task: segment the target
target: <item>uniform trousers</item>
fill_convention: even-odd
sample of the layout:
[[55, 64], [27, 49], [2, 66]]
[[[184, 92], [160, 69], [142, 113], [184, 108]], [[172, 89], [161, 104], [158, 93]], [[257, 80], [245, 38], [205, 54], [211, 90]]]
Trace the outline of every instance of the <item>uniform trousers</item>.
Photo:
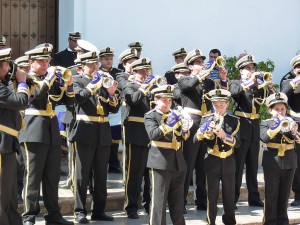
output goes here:
[[140, 196], [142, 181], [144, 176], [145, 181], [144, 186], [144, 192], [142, 201], [145, 208], [149, 207], [150, 201], [150, 189], [149, 172], [148, 168], [146, 168], [149, 150], [148, 147], [131, 144], [126, 143], [126, 159], [127, 171], [125, 185], [125, 204], [124, 208], [127, 214], [133, 213], [137, 212], [139, 207], [138, 202]]
[[241, 139], [241, 147], [235, 150], [236, 168], [236, 172], [235, 176], [236, 181], [235, 188], [235, 203], [239, 201], [238, 200], [240, 195], [240, 190], [242, 182], [242, 178], [244, 169], [244, 165], [246, 165], [246, 181], [248, 192], [248, 201], [249, 203], [254, 202], [256, 202], [260, 200], [260, 198], [258, 190], [258, 183], [257, 179], [258, 167], [259, 143], [259, 141], [252, 142]]
[[105, 209], [107, 196], [107, 170], [108, 162], [110, 151], [110, 146], [95, 146], [83, 144], [84, 143], [74, 142], [75, 154], [75, 174], [73, 184], [74, 184], [75, 210], [75, 216], [82, 214], [87, 215], [86, 205], [87, 191], [87, 187], [89, 183], [89, 175], [92, 170], [93, 174], [93, 183], [94, 189], [92, 195], [93, 200], [91, 208], [92, 208], [92, 214], [96, 216], [103, 213]]
[[263, 167], [264, 174], [265, 186], [264, 219], [263, 224], [268, 225], [288, 225], [289, 221], [287, 212], [289, 195], [290, 195], [290, 191], [295, 170], [296, 169], [289, 169], [271, 168]]
[[0, 225], [21, 225], [22, 221], [21, 217], [17, 210], [18, 205], [17, 200], [17, 187], [16, 156], [16, 152], [11, 152], [13, 153], [0, 154]]
[[46, 144], [40, 143], [26, 142], [21, 144], [21, 148], [25, 164], [24, 195], [24, 211], [23, 215], [24, 221], [28, 221], [35, 222], [35, 217], [39, 214], [40, 210], [39, 201], [40, 185], [42, 181], [42, 186], [43, 198], [44, 204], [48, 212], [44, 217], [46, 221], [54, 221], [62, 217], [60, 213], [60, 208], [58, 204], [58, 186], [60, 177], [61, 155], [61, 149], [59, 144], [54, 146]]
[[215, 225], [215, 222], [217, 214], [217, 203], [219, 195], [219, 191], [220, 181], [222, 182], [222, 193], [224, 212], [223, 217], [222, 215], [222, 220], [225, 225], [231, 225], [236, 224], [234, 208], [234, 193], [235, 179], [234, 174], [227, 173], [229, 174], [222, 174], [210, 172], [208, 169], [207, 174], [207, 187], [208, 203], [207, 220], [210, 225]]
[[204, 166], [204, 158], [205, 154], [207, 151], [207, 147], [204, 141], [202, 142], [198, 142], [198, 141], [194, 143], [193, 140], [194, 135], [190, 135], [190, 136], [187, 140], [183, 142], [183, 154], [187, 165], [187, 169], [184, 187], [184, 201], [186, 205], [186, 198], [188, 194], [190, 183], [193, 176], [193, 172], [195, 168], [196, 182], [195, 195], [195, 204], [198, 206], [205, 206], [207, 203], [207, 199], [206, 184]]
[[183, 197], [185, 172], [171, 171], [162, 170], [154, 169], [150, 169], [150, 177], [152, 190], [151, 193], [151, 204], [150, 221], [150, 225], [166, 225], [166, 208], [167, 202], [169, 208], [171, 220], [174, 225], [184, 225], [185, 223], [183, 212], [183, 208], [184, 204]]
[[297, 156], [297, 169], [295, 171], [294, 177], [292, 185], [292, 191], [295, 193], [294, 198], [296, 200], [300, 201], [300, 145], [298, 144], [296, 144], [296, 151], [295, 149]]

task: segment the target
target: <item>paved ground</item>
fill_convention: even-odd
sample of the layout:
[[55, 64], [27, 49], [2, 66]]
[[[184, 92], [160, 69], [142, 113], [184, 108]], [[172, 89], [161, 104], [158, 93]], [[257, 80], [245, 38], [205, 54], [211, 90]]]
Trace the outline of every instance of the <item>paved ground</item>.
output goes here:
[[[262, 208], [254, 207], [250, 207], [244, 202], [240, 202], [238, 205], [238, 209], [236, 212], [236, 219], [238, 224], [257, 224], [262, 221], [263, 212]], [[149, 217], [141, 209], [140, 213], [140, 218], [136, 220], [128, 219], [123, 212], [118, 211], [114, 212], [109, 212], [108, 214], [112, 215], [116, 218], [114, 222], [107, 222], [103, 221], [97, 222], [90, 222], [90, 224], [101, 225], [148, 225]], [[205, 221], [206, 215], [206, 211], [199, 211], [195, 210], [191, 205], [188, 208], [188, 214], [185, 215], [186, 223], [188, 225], [199, 225], [206, 224]], [[296, 208], [289, 207], [289, 217], [292, 223], [298, 220], [298, 222], [293, 224], [300, 224], [300, 207]], [[221, 218], [222, 212], [222, 204], [218, 204], [219, 208], [217, 220], [217, 224], [222, 224]], [[38, 222], [35, 224], [40, 225], [45, 224], [42, 217], [37, 218]], [[73, 216], [66, 216], [65, 218], [72, 222]], [[168, 215], [167, 224], [172, 224]]]

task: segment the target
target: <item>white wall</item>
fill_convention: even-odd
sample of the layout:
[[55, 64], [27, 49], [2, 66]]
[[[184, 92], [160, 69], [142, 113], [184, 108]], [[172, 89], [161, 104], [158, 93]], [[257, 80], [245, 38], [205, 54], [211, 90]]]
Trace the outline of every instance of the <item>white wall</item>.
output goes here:
[[109, 1], [99, 0], [61, 0], [59, 4], [59, 49], [65, 49], [67, 42], [67, 31], [80, 31], [84, 33], [83, 38], [95, 44], [98, 48], [113, 47], [117, 56], [127, 48], [127, 44], [134, 41], [139, 41], [144, 44], [142, 56], [151, 58], [155, 74], [164, 74], [174, 63], [171, 53], [181, 47], [185, 47], [189, 51], [198, 47], [207, 56], [211, 48], [219, 48], [224, 55], [231, 56], [237, 55], [244, 50], [254, 55], [258, 61], [269, 59], [273, 60], [276, 66], [273, 75], [278, 82], [285, 73], [290, 69], [289, 64], [291, 59], [300, 48], [300, 0], [294, 0], [285, 1], [279, 0], [184, 0], [113, 0]]

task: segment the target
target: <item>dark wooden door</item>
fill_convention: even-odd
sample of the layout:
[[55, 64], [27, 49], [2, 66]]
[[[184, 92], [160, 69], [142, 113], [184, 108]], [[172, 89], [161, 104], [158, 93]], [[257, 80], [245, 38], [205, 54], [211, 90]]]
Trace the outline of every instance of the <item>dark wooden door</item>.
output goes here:
[[56, 52], [57, 46], [57, 11], [58, 4], [57, 0], [0, 0], [0, 35], [4, 35], [7, 41], [6, 45], [12, 48], [12, 53], [13, 59], [23, 55], [25, 51], [29, 50], [42, 43], [51, 43], [54, 47], [54, 52]]

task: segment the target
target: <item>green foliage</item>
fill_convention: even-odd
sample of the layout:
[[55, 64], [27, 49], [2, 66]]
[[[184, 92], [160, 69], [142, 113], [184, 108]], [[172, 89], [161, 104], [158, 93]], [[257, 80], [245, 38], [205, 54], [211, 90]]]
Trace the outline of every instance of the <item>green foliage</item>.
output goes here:
[[[240, 75], [239, 71], [235, 66], [236, 63], [238, 59], [236, 56], [232, 57], [227, 57], [225, 56], [226, 61], [226, 65], [225, 66], [227, 70], [228, 74], [228, 78], [232, 80], [238, 80], [240, 79]], [[257, 63], [256, 70], [258, 71], [273, 72], [275, 67], [275, 65], [273, 61], [269, 59], [265, 60], [267, 61], [261, 61]], [[268, 113], [268, 109], [264, 103], [260, 108], [260, 112], [259, 112], [261, 120], [263, 120], [269, 118], [270, 118], [270, 114]], [[233, 108], [233, 104], [231, 103], [228, 109], [228, 110], [232, 110]], [[278, 91], [278, 85], [275, 85], [275, 86]]]

